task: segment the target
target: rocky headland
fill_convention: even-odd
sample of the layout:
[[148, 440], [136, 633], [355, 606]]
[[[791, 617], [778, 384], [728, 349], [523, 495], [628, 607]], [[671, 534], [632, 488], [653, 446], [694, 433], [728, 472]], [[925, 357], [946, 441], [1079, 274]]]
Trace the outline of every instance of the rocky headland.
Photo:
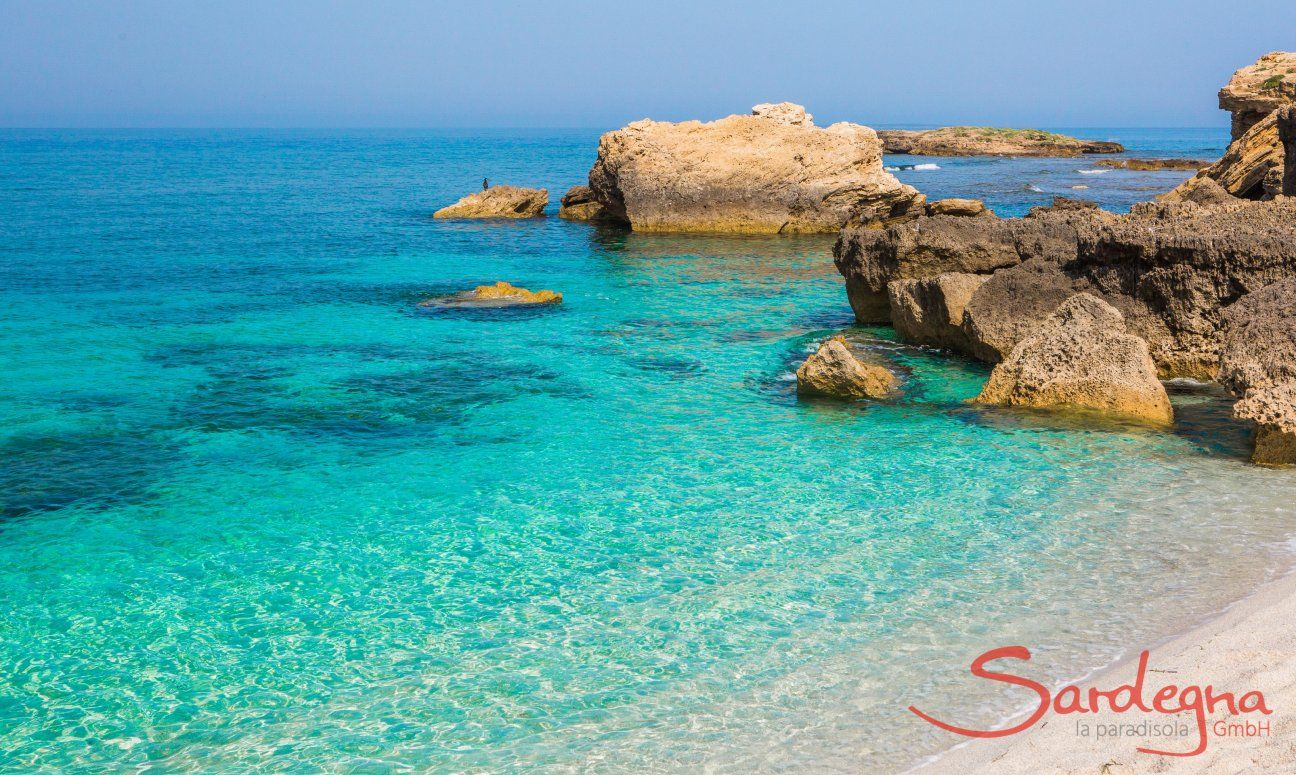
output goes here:
[[1178, 171], [1199, 170], [1205, 167], [1210, 166], [1211, 162], [1202, 160], [1169, 158], [1163, 159], [1150, 159], [1123, 158], [1119, 159], [1102, 159], [1095, 162], [1095, 166], [1136, 171]]
[[734, 115], [710, 122], [690, 121], [677, 123], [642, 120], [601, 136], [597, 160], [589, 174], [589, 197], [600, 219], [623, 223], [635, 231], [767, 234], [786, 233], [832, 233], [848, 225], [895, 222], [920, 214], [926, 198], [912, 187], [901, 183], [882, 168], [882, 145], [873, 129], [843, 122], [820, 129], [800, 105], [782, 103], [757, 105], [750, 115]]
[[1081, 140], [1070, 136], [1033, 129], [1020, 129], [966, 126], [959, 126], [928, 130], [879, 130], [878, 135], [882, 141], [885, 153], [937, 156], [1044, 156], [1069, 157], [1090, 154], [1122, 153], [1126, 148], [1115, 142]]

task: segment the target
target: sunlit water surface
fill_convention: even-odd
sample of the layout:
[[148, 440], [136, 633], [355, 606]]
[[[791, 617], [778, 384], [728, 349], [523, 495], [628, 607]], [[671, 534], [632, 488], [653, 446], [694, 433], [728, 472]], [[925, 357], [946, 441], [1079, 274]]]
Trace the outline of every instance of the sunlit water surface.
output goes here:
[[[9, 769], [185, 771], [634, 770], [894, 769], [956, 742], [906, 713], [912, 703], [968, 724], [993, 722], [1025, 699], [965, 676], [969, 659], [992, 645], [1027, 644], [1035, 654], [1029, 673], [1049, 683], [1075, 677], [1215, 611], [1288, 564], [1296, 476], [1246, 464], [1246, 431], [1228, 420], [1228, 401], [1212, 391], [1178, 390], [1174, 432], [1093, 426], [969, 407], [987, 368], [895, 342], [888, 328], [855, 328], [828, 252], [831, 240], [638, 236], [550, 219], [506, 224], [436, 223], [426, 216], [481, 180], [549, 186], [553, 200], [586, 172], [597, 133], [575, 132], [163, 133], [9, 132], [0, 139], [0, 494], [0, 764]], [[1069, 190], [1087, 160], [939, 160], [942, 169], [898, 173], [934, 196], [978, 195], [1007, 215]], [[790, 373], [818, 341], [843, 329], [903, 374], [903, 398], [882, 404], [798, 401]], [[498, 279], [564, 293], [563, 306], [529, 311], [420, 310], [418, 301]], [[1115, 172], [1087, 176], [1090, 196], [1119, 211], [1186, 175]], [[1169, 155], [1217, 152], [1224, 133], [1091, 132]]]

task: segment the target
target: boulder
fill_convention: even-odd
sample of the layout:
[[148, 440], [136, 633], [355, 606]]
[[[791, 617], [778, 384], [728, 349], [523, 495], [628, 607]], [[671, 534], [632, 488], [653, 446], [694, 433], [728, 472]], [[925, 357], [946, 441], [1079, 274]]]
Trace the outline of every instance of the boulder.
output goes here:
[[1037, 330], [1017, 344], [1007, 358], [995, 367], [976, 402], [997, 405], [1094, 410], [1115, 417], [1168, 425], [1174, 419], [1171, 404], [1143, 340], [1127, 333], [1121, 312], [1099, 298], [1082, 292], [1065, 301]]
[[897, 381], [894, 375], [884, 367], [862, 362], [853, 355], [843, 336], [835, 336], [826, 341], [796, 371], [798, 394], [824, 396], [843, 399], [882, 398], [894, 391]]
[[824, 128], [817, 127], [798, 105], [756, 106], [756, 115], [732, 116], [710, 122], [689, 121], [678, 123], [642, 120], [601, 136], [597, 159], [588, 177], [592, 194], [606, 217], [625, 222], [635, 231], [750, 233], [829, 233], [851, 224], [885, 224], [919, 215], [926, 198], [882, 169], [881, 144], [873, 129], [843, 122]]
[[602, 216], [602, 208], [594, 198], [589, 187], [577, 185], [571, 188], [560, 200], [559, 218], [576, 221], [587, 221], [600, 220]]
[[1275, 283], [1243, 297], [1224, 312], [1224, 331], [1220, 362], [1219, 380], [1240, 398], [1234, 408], [1234, 416], [1257, 424], [1253, 462], [1271, 465], [1296, 465], [1296, 278]]
[[466, 306], [491, 307], [556, 304], [561, 303], [563, 299], [561, 294], [548, 290], [532, 291], [512, 285], [504, 280], [491, 285], [481, 285], [471, 290], [448, 296], [419, 302], [422, 307], [443, 307]]
[[1087, 154], [1124, 152], [1124, 147], [1114, 142], [1080, 140], [1069, 136], [1032, 129], [1013, 129], [989, 127], [961, 126], [927, 130], [883, 130], [878, 132], [886, 153], [938, 156], [1051, 156], [1069, 157]]
[[1220, 109], [1232, 112], [1232, 140], [1238, 140], [1257, 123], [1283, 105], [1296, 103], [1296, 52], [1272, 52], [1263, 56], [1255, 63], [1237, 70], [1218, 94]]
[[948, 198], [927, 203], [925, 211], [927, 215], [946, 215], [970, 217], [985, 215], [993, 215], [993, 212], [988, 209], [981, 199]]
[[888, 285], [888, 294], [893, 324], [898, 335], [906, 341], [962, 352], [969, 352], [970, 346], [962, 325], [965, 307], [977, 289], [989, 279], [989, 275], [962, 273], [945, 273], [929, 278], [891, 281]]
[[535, 189], [503, 185], [499, 185], [470, 194], [451, 205], [435, 212], [433, 218], [446, 219], [531, 218], [542, 216], [548, 201], [548, 191], [544, 189]]

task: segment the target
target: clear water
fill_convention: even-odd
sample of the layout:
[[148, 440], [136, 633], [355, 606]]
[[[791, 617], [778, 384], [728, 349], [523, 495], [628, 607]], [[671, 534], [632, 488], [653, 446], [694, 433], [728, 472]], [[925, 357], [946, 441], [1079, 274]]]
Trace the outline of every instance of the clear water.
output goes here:
[[[1296, 509], [1296, 474], [1248, 466], [1245, 431], [1228, 421], [1228, 402], [1210, 391], [1177, 391], [1178, 426], [1171, 434], [977, 410], [965, 405], [987, 374], [983, 366], [895, 343], [886, 328], [855, 328], [824, 239], [740, 239], [630, 235], [557, 220], [498, 224], [432, 222], [427, 213], [479, 185], [480, 177], [566, 190], [592, 162], [596, 132], [7, 132], [0, 140], [0, 508], [0, 767], [17, 771], [463, 771], [894, 770], [955, 742], [905, 712], [911, 702], [968, 723], [993, 721], [1021, 701], [967, 680], [966, 663], [988, 646], [1028, 644], [1037, 678], [1064, 681], [1216, 610], [1287, 565]], [[905, 396], [895, 403], [846, 405], [796, 400], [789, 373], [820, 338], [844, 328], [904, 373]], [[940, 160], [942, 171], [901, 173], [934, 195], [980, 194], [1003, 213], [1017, 212], [1048, 197], [1021, 188], [1077, 161]], [[417, 301], [497, 279], [564, 292], [562, 307], [528, 312], [422, 311]], [[1117, 210], [1144, 196], [1136, 173], [1097, 174], [1089, 192]], [[1140, 133], [1150, 149], [1174, 155], [1200, 141], [1188, 133]]]

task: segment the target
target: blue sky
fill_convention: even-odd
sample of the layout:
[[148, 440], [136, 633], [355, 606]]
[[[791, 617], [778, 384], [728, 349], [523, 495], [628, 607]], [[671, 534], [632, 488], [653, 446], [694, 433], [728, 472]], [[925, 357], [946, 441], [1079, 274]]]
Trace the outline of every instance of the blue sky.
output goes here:
[[804, 103], [820, 122], [851, 120], [875, 125], [984, 124], [1024, 126], [1223, 126], [1228, 118], [1216, 108], [1215, 93], [1232, 71], [1268, 51], [1296, 48], [1296, 0], [1229, 3], [1218, 0], [1025, 2], [696, 2], [491, 2], [381, 2], [147, 2], [140, 0], [91, 2], [0, 0], [0, 126], [292, 127], [618, 126], [636, 118], [707, 118], [744, 111], [756, 102], [789, 100]]

